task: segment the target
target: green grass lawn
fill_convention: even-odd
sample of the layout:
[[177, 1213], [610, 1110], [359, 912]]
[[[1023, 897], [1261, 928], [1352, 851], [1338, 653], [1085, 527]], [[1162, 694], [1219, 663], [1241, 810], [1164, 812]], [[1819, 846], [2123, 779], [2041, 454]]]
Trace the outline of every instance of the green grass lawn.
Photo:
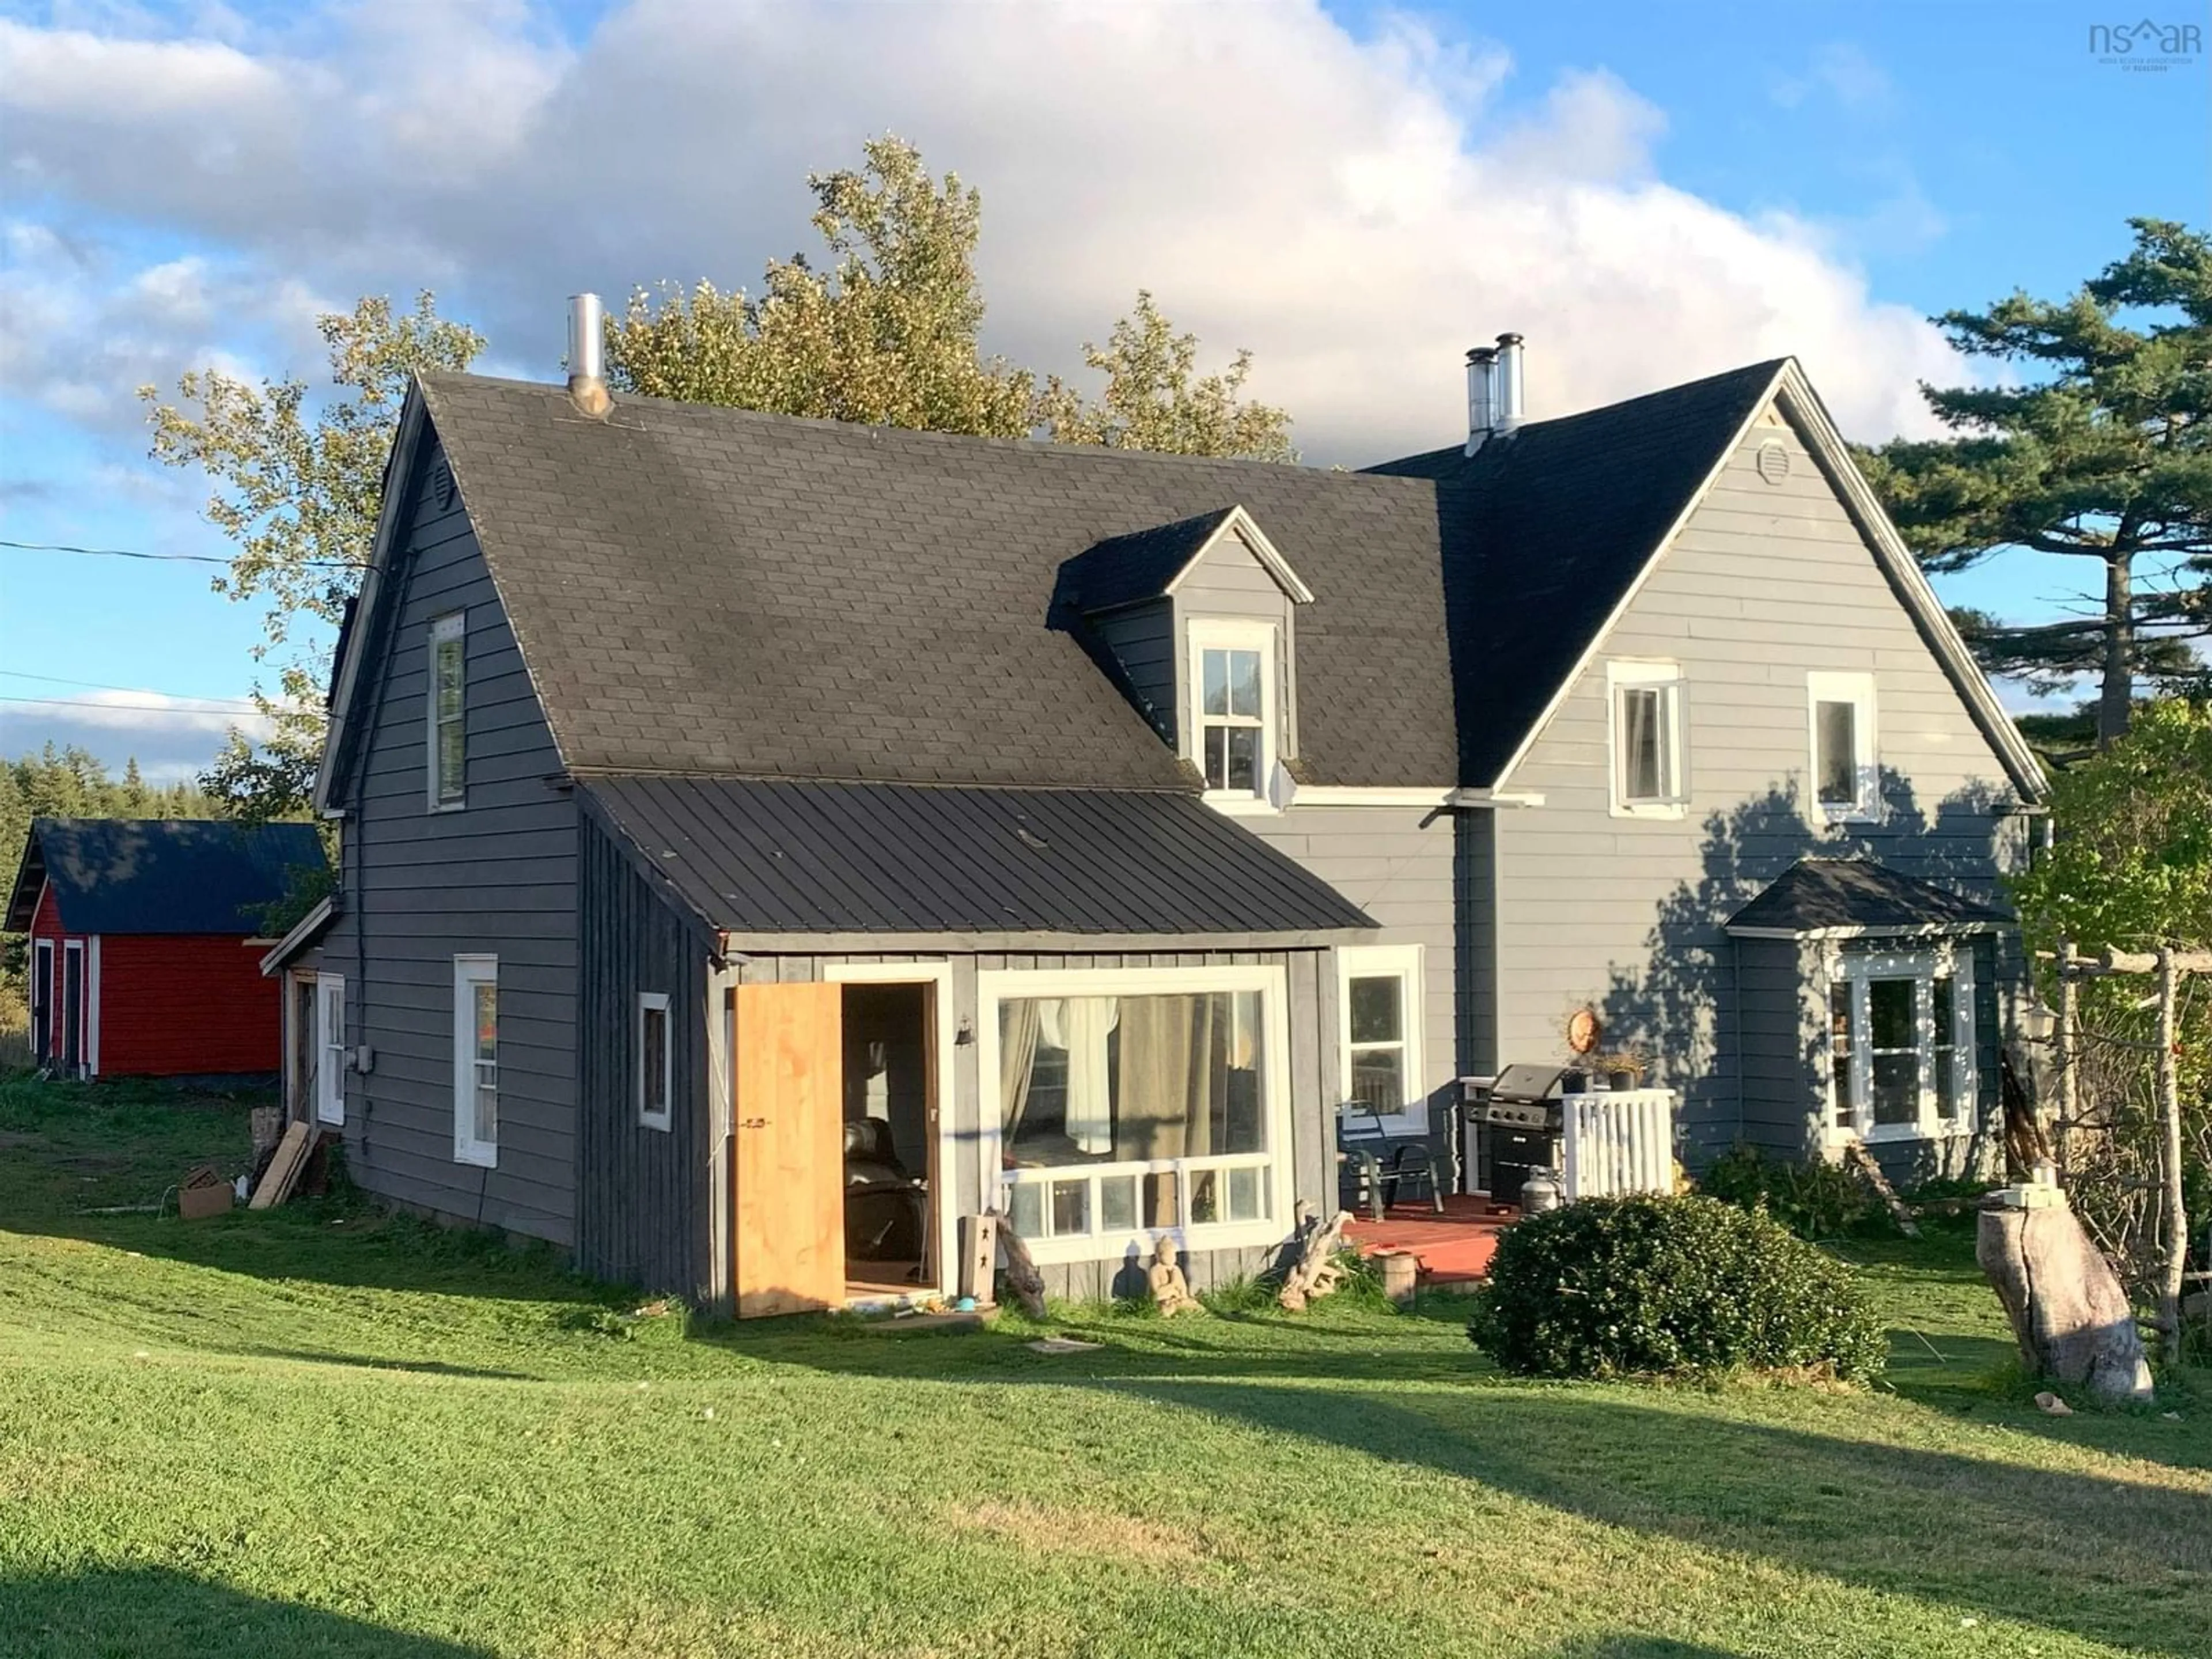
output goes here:
[[1096, 1352], [1044, 1357], [1016, 1319], [984, 1333], [884, 1335], [821, 1320], [697, 1329], [622, 1320], [623, 1297], [567, 1276], [548, 1258], [325, 1199], [201, 1222], [88, 1210], [153, 1200], [194, 1160], [239, 1161], [244, 1103], [15, 1083], [0, 1085], [0, 1652], [8, 1655], [1226, 1655], [1838, 1656], [2212, 1652], [2212, 1385], [2174, 1378], [2159, 1411], [2042, 1416], [2008, 1369], [2009, 1340], [1961, 1229], [1916, 1246], [1855, 1246], [1896, 1325], [1893, 1369], [1876, 1392], [1534, 1384], [1502, 1377], [1469, 1347], [1449, 1297], [1400, 1314], [1343, 1301], [1295, 1319], [1267, 1311], [1158, 1318], [1070, 1309], [1051, 1328], [1101, 1343]]

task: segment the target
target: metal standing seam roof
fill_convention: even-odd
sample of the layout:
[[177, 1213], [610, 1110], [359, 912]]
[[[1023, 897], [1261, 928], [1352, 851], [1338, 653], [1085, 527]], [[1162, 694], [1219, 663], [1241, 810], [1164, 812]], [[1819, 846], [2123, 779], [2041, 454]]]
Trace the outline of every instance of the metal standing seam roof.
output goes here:
[[217, 820], [154, 820], [40, 817], [33, 823], [9, 902], [6, 925], [14, 932], [27, 929], [42, 883], [52, 885], [64, 927], [71, 933], [253, 935], [261, 926], [252, 908], [284, 898], [295, 871], [325, 869], [325, 858], [313, 825], [288, 823], [251, 825]]
[[847, 782], [628, 776], [580, 780], [580, 792], [708, 926], [732, 934], [867, 933], [1252, 936], [1371, 931], [1372, 919], [1291, 860], [1194, 797], [1173, 792], [927, 787]]
[[1729, 933], [1809, 934], [1827, 931], [1880, 931], [1949, 928], [1960, 930], [2011, 926], [2014, 920], [2003, 911], [1865, 859], [1806, 858], [1795, 864], [1727, 921]]

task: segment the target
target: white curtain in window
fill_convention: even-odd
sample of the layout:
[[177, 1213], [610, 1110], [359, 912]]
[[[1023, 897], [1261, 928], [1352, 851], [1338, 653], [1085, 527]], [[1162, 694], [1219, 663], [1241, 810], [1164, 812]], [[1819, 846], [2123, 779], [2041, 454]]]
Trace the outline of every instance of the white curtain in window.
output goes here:
[[1079, 1152], [1087, 1155], [1107, 1154], [1113, 1147], [1113, 1112], [1109, 1040], [1118, 1023], [1117, 1000], [1110, 997], [1082, 997], [1042, 1004], [1046, 1028], [1042, 1041], [1068, 1054], [1064, 1132]]

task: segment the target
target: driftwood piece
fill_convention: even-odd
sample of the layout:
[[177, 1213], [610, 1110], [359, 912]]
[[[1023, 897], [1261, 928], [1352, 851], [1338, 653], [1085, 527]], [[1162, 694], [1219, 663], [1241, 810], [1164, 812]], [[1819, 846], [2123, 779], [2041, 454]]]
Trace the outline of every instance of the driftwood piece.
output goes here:
[[1904, 1202], [1863, 1143], [1855, 1138], [1849, 1142], [1844, 1153], [1848, 1162], [1881, 1199], [1905, 1237], [1917, 1238], [1920, 1233], [1911, 1209]]
[[1030, 1256], [1026, 1246], [1007, 1216], [996, 1217], [998, 1240], [1006, 1257], [1006, 1273], [1008, 1287], [1026, 1316], [1040, 1322], [1047, 1317], [1043, 1280]]
[[2029, 1373], [2087, 1387], [2106, 1400], [2148, 1400], [2152, 1394], [2151, 1379], [2130, 1304], [2123, 1286], [2063, 1200], [2029, 1207], [1991, 1206], [1983, 1209], [1978, 1224], [1977, 1258], [2004, 1305]]
[[1344, 1271], [1335, 1258], [1343, 1243], [1343, 1230], [1353, 1219], [1350, 1212], [1339, 1210], [1325, 1225], [1315, 1216], [1305, 1222], [1299, 1258], [1288, 1274], [1277, 1301], [1287, 1311], [1304, 1311], [1312, 1298], [1327, 1294], [1337, 1287]]

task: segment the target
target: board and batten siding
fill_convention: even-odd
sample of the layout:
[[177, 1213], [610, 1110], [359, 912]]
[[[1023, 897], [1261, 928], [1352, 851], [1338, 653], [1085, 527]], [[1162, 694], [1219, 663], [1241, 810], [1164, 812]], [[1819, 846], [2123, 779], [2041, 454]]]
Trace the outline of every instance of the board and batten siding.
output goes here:
[[[1496, 813], [1486, 875], [1496, 911], [1496, 1060], [1560, 1060], [1564, 1015], [1587, 1002], [1604, 1015], [1607, 1042], [1639, 1042], [1657, 1059], [1657, 1081], [1681, 1091], [1691, 1153], [1717, 1151], [1742, 1130], [1778, 1131], [1808, 1109], [1805, 1097], [1770, 1054], [1754, 1074], [1743, 1066], [1736, 951], [1721, 925], [1800, 856], [1861, 854], [1988, 901], [1998, 899], [1997, 876], [2025, 855], [2026, 822], [1997, 811], [2017, 800], [2001, 763], [1801, 438], [1771, 407], [1753, 427], [1510, 777], [1510, 788], [1542, 795], [1540, 809]], [[1607, 660], [1671, 660], [1682, 667], [1687, 811], [1680, 821], [1610, 815]], [[1826, 826], [1808, 806], [1808, 672], [1872, 673], [1885, 811], [1881, 823]], [[1787, 476], [1770, 483], [1756, 465], [1760, 445], [1772, 442], [1789, 455]], [[1795, 1053], [1807, 1053], [1818, 1032], [1809, 1002]], [[1772, 1015], [1760, 988], [1756, 1018]], [[1753, 975], [1774, 969], [1754, 952]]]
[[[1321, 949], [1255, 952], [946, 954], [744, 955], [741, 938], [730, 942], [737, 959], [711, 983], [709, 1005], [720, 1008], [726, 987], [739, 983], [807, 982], [824, 978], [832, 963], [949, 963], [951, 972], [956, 1029], [973, 1032], [978, 1015], [977, 973], [1008, 970], [1069, 970], [1272, 965], [1285, 969], [1294, 1194], [1278, 1207], [1285, 1238], [1291, 1233], [1291, 1202], [1304, 1200], [1325, 1214], [1336, 1204], [1334, 1109], [1337, 1066], [1335, 971], [1330, 951]], [[976, 1042], [955, 1043], [950, 1134], [952, 1146], [950, 1200], [955, 1216], [981, 1213], [986, 1206], [981, 1155], [983, 1109]], [[1144, 1266], [1115, 1261], [1040, 1265], [1049, 1294], [1079, 1301], [1144, 1293]], [[1282, 1249], [1276, 1247], [1187, 1251], [1183, 1265], [1194, 1289], [1207, 1289], [1277, 1266]], [[714, 1086], [717, 1133], [728, 1134], [727, 1079], [718, 1073]], [[726, 1043], [719, 1036], [713, 1044], [719, 1069]]]
[[[574, 1242], [577, 808], [568, 790], [554, 785], [562, 766], [459, 496], [427, 486], [439, 465], [428, 438], [415, 467], [404, 541], [389, 579], [397, 585], [394, 629], [378, 644], [353, 714], [366, 731], [342, 800], [344, 908], [323, 945], [324, 964], [346, 980], [349, 1042], [371, 1050], [371, 1069], [348, 1072], [345, 1131], [349, 1175], [365, 1189], [407, 1206], [569, 1245]], [[489, 1170], [454, 1158], [454, 957], [464, 953], [497, 957], [499, 995], [499, 1129], [496, 1167]], [[431, 623], [465, 611], [466, 805], [441, 812], [428, 807], [427, 717]]]
[[[618, 843], [586, 812], [580, 825], [579, 866], [576, 1266], [593, 1277], [706, 1303], [715, 1295], [713, 1111], [705, 1022], [710, 945], [703, 930], [666, 902], [660, 888], [641, 874]], [[665, 1130], [640, 1121], [641, 994], [667, 995], [671, 1075], [670, 1122]]]

